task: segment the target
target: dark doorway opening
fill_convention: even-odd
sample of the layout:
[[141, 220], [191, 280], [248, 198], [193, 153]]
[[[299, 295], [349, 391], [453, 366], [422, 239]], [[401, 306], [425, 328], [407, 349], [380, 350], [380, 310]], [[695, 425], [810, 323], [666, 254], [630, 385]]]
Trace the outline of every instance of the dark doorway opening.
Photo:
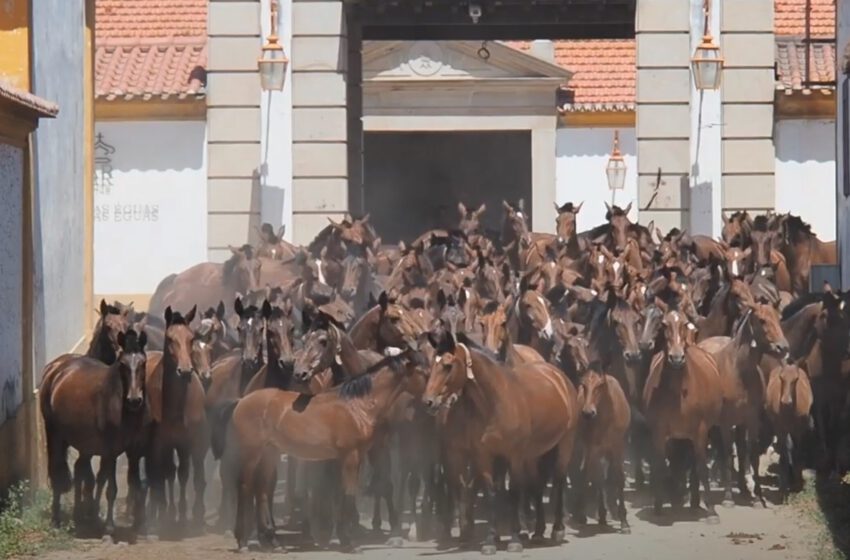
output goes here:
[[497, 231], [501, 223], [502, 200], [513, 202], [524, 198], [526, 213], [531, 211], [531, 137], [528, 131], [482, 132], [423, 132], [395, 133], [372, 132], [364, 134], [364, 207], [385, 243], [410, 242], [428, 229], [454, 227], [458, 221], [457, 202], [476, 207], [485, 202], [488, 208], [482, 220], [483, 228]]

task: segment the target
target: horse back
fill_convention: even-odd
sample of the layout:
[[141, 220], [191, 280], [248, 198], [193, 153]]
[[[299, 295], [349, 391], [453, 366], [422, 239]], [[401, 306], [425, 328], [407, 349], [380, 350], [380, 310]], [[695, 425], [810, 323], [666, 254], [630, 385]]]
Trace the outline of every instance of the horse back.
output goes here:
[[[111, 368], [97, 360], [83, 356], [75, 356], [65, 360], [52, 371], [50, 389], [41, 396], [42, 411], [47, 425], [59, 426], [90, 442], [92, 434], [102, 433], [109, 428], [119, 428], [122, 422], [123, 398], [119, 387], [112, 383]], [[79, 443], [75, 443], [75, 447], [79, 447]]]
[[241, 349], [236, 349], [229, 352], [214, 362], [211, 368], [211, 375], [212, 381], [205, 397], [206, 405], [210, 406], [228, 399], [236, 399], [240, 397], [239, 390], [239, 386], [241, 371]]

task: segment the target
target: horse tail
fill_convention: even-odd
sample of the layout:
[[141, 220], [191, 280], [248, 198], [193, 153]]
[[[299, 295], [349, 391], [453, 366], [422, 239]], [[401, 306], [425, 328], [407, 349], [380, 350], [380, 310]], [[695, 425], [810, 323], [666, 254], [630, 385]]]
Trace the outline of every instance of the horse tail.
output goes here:
[[211, 433], [211, 448], [215, 459], [220, 459], [223, 457], [226, 447], [227, 434], [234, 410], [239, 401], [237, 400], [232, 400], [214, 405], [211, 409], [209, 414]]
[[47, 423], [45, 427], [48, 461], [48, 475], [52, 488], [60, 494], [70, 491], [72, 487], [72, 476], [67, 461], [67, 454], [68, 446], [59, 438], [55, 428]]

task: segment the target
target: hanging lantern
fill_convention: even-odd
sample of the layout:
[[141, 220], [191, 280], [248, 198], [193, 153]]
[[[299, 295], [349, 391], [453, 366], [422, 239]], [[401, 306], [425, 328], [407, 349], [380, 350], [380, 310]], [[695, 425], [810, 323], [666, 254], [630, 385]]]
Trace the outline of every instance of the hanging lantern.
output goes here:
[[282, 47], [279, 43], [279, 38], [277, 34], [278, 7], [277, 0], [271, 0], [271, 30], [266, 42], [263, 46], [258, 61], [258, 69], [260, 74], [261, 88], [265, 91], [281, 91], [284, 87], [289, 60], [286, 56]]
[[620, 151], [619, 144], [619, 131], [615, 131], [613, 147], [612, 152], [606, 167], [606, 172], [609, 189], [613, 191], [622, 190], [625, 184], [627, 168], [625, 161]]
[[701, 91], [710, 90], [716, 90], [720, 88], [724, 61], [721, 55], [719, 46], [715, 43], [710, 31], [710, 0], [704, 0], [704, 28], [702, 41], [695, 51], [691, 64], [696, 89]]

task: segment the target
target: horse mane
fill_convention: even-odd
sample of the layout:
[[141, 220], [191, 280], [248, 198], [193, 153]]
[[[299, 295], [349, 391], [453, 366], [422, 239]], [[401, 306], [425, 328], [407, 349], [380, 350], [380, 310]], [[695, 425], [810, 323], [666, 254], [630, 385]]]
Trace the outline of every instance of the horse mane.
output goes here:
[[559, 207], [558, 210], [559, 213], [573, 212], [575, 211], [575, 207], [573, 203], [571, 202], [566, 202], [566, 203]]
[[796, 237], [801, 234], [808, 236], [813, 235], [810, 224], [805, 222], [798, 216], [789, 214], [785, 222], [786, 223], [792, 238]]
[[494, 313], [499, 307], [499, 302], [494, 300], [489, 300], [481, 310], [482, 315], [488, 315]]
[[320, 258], [322, 249], [325, 247], [329, 239], [335, 231], [334, 225], [328, 224], [319, 232], [311, 243], [307, 247], [308, 253], [315, 258]]
[[339, 396], [344, 399], [348, 400], [366, 396], [370, 394], [373, 386], [372, 379], [374, 372], [373, 372], [350, 378], [339, 385]]
[[822, 298], [822, 294], [816, 293], [809, 293], [800, 296], [791, 302], [782, 310], [781, 317], [783, 321], [792, 317], [809, 305], [820, 302]]
[[458, 342], [468, 347], [469, 349], [474, 350], [495, 362], [499, 364], [504, 364], [504, 360], [491, 350], [485, 347], [468, 337], [465, 333], [461, 332], [457, 334]]
[[[240, 255], [234, 253], [223, 265], [223, 274], [225, 278], [228, 278], [233, 272], [240, 261]], [[241, 253], [249, 260], [254, 259], [254, 249], [250, 244], [245, 244], [240, 248]]]
[[125, 332], [124, 338], [123, 351], [127, 353], [139, 353], [144, 352], [139, 343], [139, 336], [134, 329], [130, 328]]
[[181, 313], [175, 310], [172, 314], [170, 325], [189, 325], [185, 319]]
[[766, 215], [759, 215], [754, 218], [752, 229], [753, 231], [762, 232], [768, 232], [769, 221]]

